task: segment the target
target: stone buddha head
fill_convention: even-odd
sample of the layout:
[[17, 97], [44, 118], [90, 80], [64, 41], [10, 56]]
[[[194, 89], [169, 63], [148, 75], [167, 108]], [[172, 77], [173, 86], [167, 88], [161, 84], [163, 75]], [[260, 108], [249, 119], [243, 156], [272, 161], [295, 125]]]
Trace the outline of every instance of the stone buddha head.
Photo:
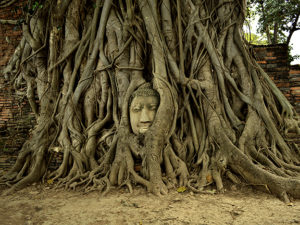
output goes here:
[[144, 134], [151, 126], [154, 120], [160, 101], [160, 97], [158, 92], [152, 88], [152, 87], [151, 83], [147, 83], [142, 85], [137, 89], [137, 90], [133, 92], [129, 101], [129, 110], [130, 122], [133, 133], [137, 135], [142, 134]]

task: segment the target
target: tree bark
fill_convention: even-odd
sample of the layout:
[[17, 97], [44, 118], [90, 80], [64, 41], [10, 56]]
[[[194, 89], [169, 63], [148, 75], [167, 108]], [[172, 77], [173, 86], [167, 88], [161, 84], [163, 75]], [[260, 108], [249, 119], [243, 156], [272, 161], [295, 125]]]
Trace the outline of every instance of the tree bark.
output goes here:
[[[224, 191], [223, 180], [227, 178], [236, 183], [244, 182], [255, 186], [262, 185], [273, 194], [288, 201], [288, 195], [300, 197], [300, 150], [288, 140], [289, 132], [300, 132], [298, 115], [273, 82], [254, 60], [248, 50], [241, 35], [246, 1], [188, 1], [125, 0], [98, 0], [93, 8], [90, 1], [70, 0], [44, 3], [23, 27], [23, 38], [5, 71], [7, 77], [19, 77], [26, 80], [28, 99], [37, 118], [37, 124], [31, 138], [24, 145], [14, 166], [1, 180], [12, 187], [6, 192], [11, 192], [43, 178], [58, 186], [73, 189], [108, 191], [111, 186], [127, 186], [131, 192], [135, 183], [143, 184], [148, 190], [157, 195], [166, 194], [170, 188], [185, 186], [192, 191], [202, 193], [213, 193], [210, 187], [220, 192]], [[135, 135], [131, 129], [129, 107], [133, 93], [148, 81], [160, 96], [160, 103], [150, 128], [143, 134]], [[64, 159], [58, 169], [49, 172], [48, 163], [53, 150], [60, 151]], [[36, 92], [38, 101], [33, 97]]]

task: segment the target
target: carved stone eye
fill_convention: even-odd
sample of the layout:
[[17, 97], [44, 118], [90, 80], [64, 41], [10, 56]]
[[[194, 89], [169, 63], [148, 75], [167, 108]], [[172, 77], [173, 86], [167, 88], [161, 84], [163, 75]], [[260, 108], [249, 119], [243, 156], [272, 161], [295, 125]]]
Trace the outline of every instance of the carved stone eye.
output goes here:
[[156, 111], [158, 107], [157, 105], [150, 105], [148, 109], [154, 111]]
[[139, 112], [143, 109], [142, 108], [141, 106], [136, 106], [132, 108], [132, 111], [135, 112]]

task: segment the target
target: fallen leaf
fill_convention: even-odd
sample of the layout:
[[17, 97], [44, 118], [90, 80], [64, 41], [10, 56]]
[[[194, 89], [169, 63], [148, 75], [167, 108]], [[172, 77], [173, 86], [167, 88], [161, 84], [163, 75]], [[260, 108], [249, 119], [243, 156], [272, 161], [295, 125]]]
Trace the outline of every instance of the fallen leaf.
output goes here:
[[186, 191], [186, 187], [182, 186], [181, 188], [180, 186], [177, 190], [178, 193], [181, 193]]
[[207, 174], [206, 179], [208, 183], [214, 182], [213, 181], [213, 179], [211, 174]]
[[47, 183], [51, 185], [51, 183], [52, 185], [54, 181], [52, 180], [54, 179], [49, 179], [48, 181], [47, 179]]

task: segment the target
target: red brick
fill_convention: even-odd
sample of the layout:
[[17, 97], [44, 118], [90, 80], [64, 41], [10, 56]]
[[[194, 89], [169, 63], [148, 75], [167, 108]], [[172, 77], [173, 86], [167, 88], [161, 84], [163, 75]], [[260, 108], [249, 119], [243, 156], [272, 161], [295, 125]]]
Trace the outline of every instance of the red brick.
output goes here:
[[258, 64], [267, 64], [267, 61], [257, 61]]

